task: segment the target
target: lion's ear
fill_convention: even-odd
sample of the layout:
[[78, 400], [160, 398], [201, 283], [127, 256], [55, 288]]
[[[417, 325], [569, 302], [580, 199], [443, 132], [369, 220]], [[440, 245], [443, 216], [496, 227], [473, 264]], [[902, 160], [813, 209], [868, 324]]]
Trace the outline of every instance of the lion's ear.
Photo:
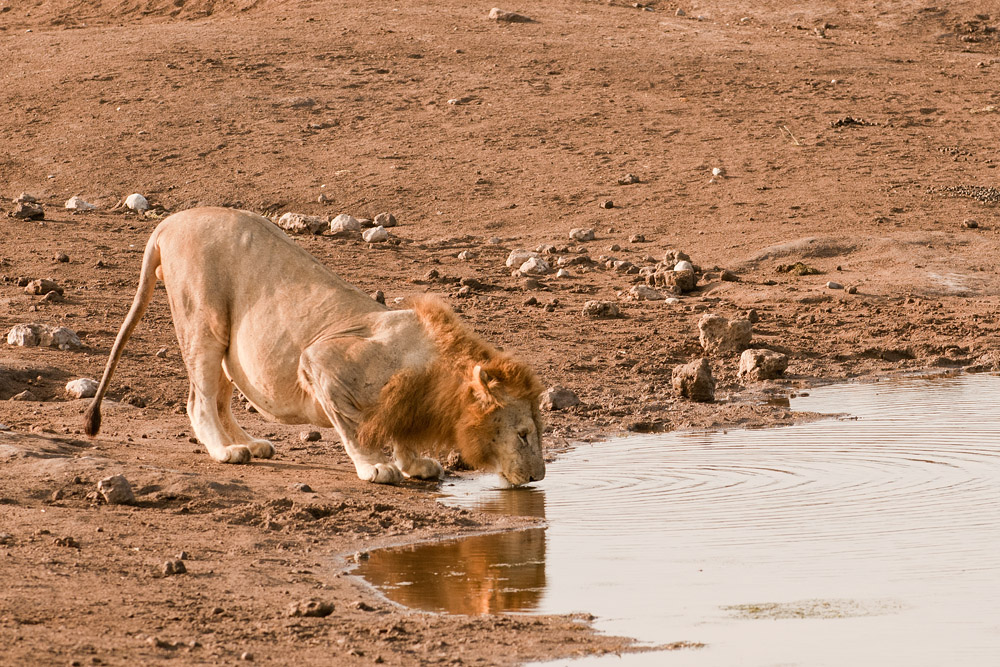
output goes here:
[[491, 391], [489, 386], [491, 379], [488, 373], [483, 369], [481, 365], [476, 365], [472, 371], [470, 383], [476, 396], [481, 402], [489, 404], [497, 402]]

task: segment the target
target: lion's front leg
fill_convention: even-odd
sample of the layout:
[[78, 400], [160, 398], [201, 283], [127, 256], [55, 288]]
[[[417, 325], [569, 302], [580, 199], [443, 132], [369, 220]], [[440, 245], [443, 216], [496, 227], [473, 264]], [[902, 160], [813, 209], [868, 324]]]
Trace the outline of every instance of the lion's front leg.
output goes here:
[[411, 478], [430, 480], [443, 478], [444, 470], [441, 464], [436, 460], [419, 456], [404, 446], [397, 444], [394, 450], [395, 463], [404, 475]]
[[364, 481], [383, 484], [397, 484], [403, 481], [403, 475], [397, 466], [390, 461], [380, 449], [371, 451], [361, 447], [356, 438], [356, 428], [341, 417], [337, 416], [331, 420], [339, 435], [346, 452], [354, 464], [359, 478]]

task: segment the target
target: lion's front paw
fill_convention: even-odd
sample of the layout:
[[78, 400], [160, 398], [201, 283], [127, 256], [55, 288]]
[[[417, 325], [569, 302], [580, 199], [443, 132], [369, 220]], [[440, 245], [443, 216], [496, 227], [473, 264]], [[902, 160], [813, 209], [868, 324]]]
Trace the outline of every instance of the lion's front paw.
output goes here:
[[247, 445], [253, 457], [268, 459], [272, 458], [276, 452], [274, 445], [269, 441], [265, 439], [255, 439]]
[[395, 465], [388, 463], [378, 463], [378, 464], [367, 466], [365, 470], [359, 470], [359, 477], [370, 482], [382, 484], [395, 484], [400, 483], [403, 479], [403, 475]]
[[430, 458], [418, 458], [403, 473], [412, 478], [427, 480], [441, 479], [444, 475], [444, 470], [440, 463]]
[[245, 445], [231, 445], [224, 448], [226, 457], [220, 460], [222, 463], [241, 464], [250, 462], [252, 455], [250, 448]]

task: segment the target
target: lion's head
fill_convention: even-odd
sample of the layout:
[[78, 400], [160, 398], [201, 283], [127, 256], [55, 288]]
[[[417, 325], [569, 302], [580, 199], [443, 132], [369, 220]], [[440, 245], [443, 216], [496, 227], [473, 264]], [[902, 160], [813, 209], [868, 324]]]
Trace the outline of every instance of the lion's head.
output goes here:
[[456, 444], [466, 462], [478, 469], [496, 472], [509, 484], [516, 486], [543, 479], [546, 473], [541, 444], [542, 425], [538, 405], [538, 398], [541, 389], [536, 378], [525, 366], [501, 357], [483, 365], [474, 365], [463, 389], [466, 408], [456, 428]]

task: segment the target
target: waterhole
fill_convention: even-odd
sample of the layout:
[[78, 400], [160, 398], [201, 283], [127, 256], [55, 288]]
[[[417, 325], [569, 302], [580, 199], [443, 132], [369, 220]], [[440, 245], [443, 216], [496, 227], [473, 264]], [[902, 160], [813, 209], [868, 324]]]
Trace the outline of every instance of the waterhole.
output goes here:
[[546, 479], [534, 488], [495, 490], [488, 476], [443, 486], [446, 503], [488, 511], [545, 517], [547, 527], [374, 552], [357, 572], [392, 599], [413, 608], [453, 613], [592, 613], [597, 629], [656, 645], [680, 641], [702, 643], [705, 648], [574, 661], [578, 664], [678, 665], [1000, 665], [1000, 378], [987, 374], [830, 386], [790, 400], [792, 409], [840, 414], [828, 419], [782, 428], [639, 436], [576, 447], [550, 464]]

